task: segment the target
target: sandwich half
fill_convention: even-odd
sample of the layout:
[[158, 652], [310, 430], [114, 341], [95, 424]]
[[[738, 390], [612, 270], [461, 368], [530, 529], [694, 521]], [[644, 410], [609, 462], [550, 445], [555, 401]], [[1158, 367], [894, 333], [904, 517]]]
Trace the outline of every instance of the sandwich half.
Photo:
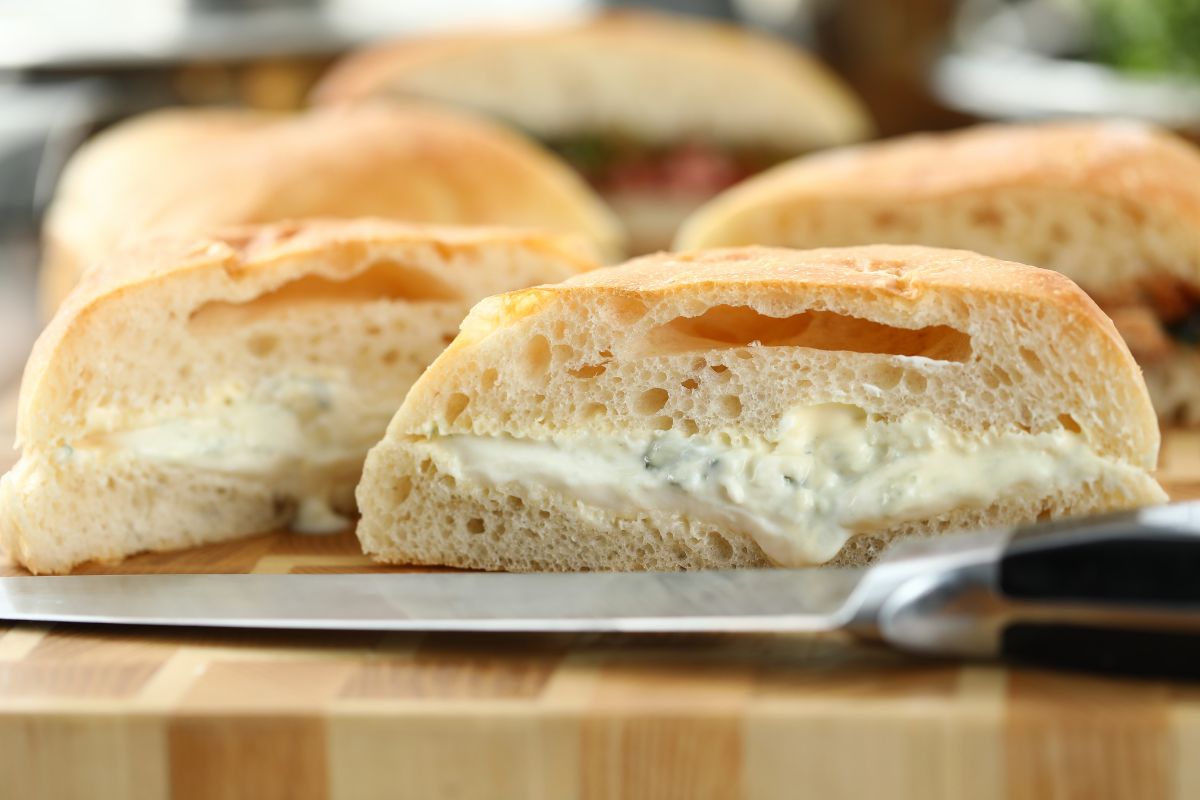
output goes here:
[[155, 234], [201, 235], [220, 227], [313, 217], [340, 218], [371, 216], [420, 223], [534, 227], [576, 234], [590, 241], [604, 258], [616, 261], [624, 246], [619, 223], [585, 183], [558, 159], [524, 137], [487, 120], [446, 109], [394, 105], [321, 110], [295, 115], [228, 109], [172, 109], [145, 114], [115, 126], [84, 145], [67, 166], [47, 215], [41, 299], [47, 318], [91, 264], [101, 263], [132, 238]]
[[759, 244], [803, 248], [888, 242], [962, 248], [1059, 271], [1078, 283], [1110, 315], [1143, 368], [1155, 407], [1164, 423], [1200, 424], [1200, 150], [1171, 134], [1140, 124], [1110, 121], [986, 126], [948, 134], [914, 136], [800, 159], [759, 176], [713, 201], [684, 224], [676, 244], [682, 249]]
[[381, 561], [506, 570], [669, 569], [864, 563], [889, 539], [1121, 509], [1160, 502], [1166, 497], [1151, 475], [1160, 441], [1156, 421], [1138, 368], [1111, 323], [1082, 291], [1056, 273], [965, 252], [915, 247], [876, 246], [808, 251], [750, 248], [647, 257], [569, 280], [484, 300], [465, 319], [460, 335], [413, 387], [382, 440], [369, 454], [358, 493], [363, 550]]
[[20, 395], [18, 432], [21, 460], [0, 482], [0, 545], [34, 573], [60, 573], [87, 559], [111, 560], [141, 551], [171, 549], [291, 526], [315, 532], [343, 528], [354, 509], [353, 494], [367, 449], [378, 440], [411, 384], [453, 337], [471, 304], [489, 294], [567, 277], [595, 265], [576, 252], [574, 240], [508, 229], [419, 227], [365, 220], [287, 224], [250, 228], [184, 244], [155, 243], [87, 275], [41, 336], [26, 369]]
[[781, 41], [722, 24], [672, 16], [621, 11], [575, 24], [445, 35], [396, 42], [354, 54], [336, 66], [317, 88], [318, 102], [336, 104], [380, 98], [423, 98], [470, 108], [518, 126], [562, 155], [599, 191], [625, 222], [635, 252], [664, 248], [687, 213], [720, 190], [775, 163], [808, 151], [864, 139], [872, 128], [860, 103], [835, 75], [811, 57]]

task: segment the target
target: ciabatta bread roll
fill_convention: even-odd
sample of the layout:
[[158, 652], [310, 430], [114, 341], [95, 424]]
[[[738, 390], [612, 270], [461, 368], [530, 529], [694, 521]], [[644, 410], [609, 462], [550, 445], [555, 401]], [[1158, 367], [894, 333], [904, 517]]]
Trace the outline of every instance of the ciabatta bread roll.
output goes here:
[[964, 248], [1060, 271], [1085, 289], [1113, 319], [1145, 371], [1152, 398], [1163, 421], [1200, 424], [1200, 178], [1200, 151], [1173, 135], [1140, 124], [1121, 122], [1077, 122], [1033, 125], [992, 125], [955, 133], [916, 136], [810, 157], [779, 167], [718, 197], [686, 223], [675, 244], [681, 249], [759, 244], [806, 248], [888, 242]]
[[683, 17], [621, 11], [574, 24], [443, 35], [398, 41], [352, 55], [336, 66], [317, 89], [318, 101], [335, 104], [382, 98], [424, 98], [481, 111], [527, 131], [569, 160], [600, 192], [626, 223], [635, 250], [642, 252], [666, 247], [685, 215], [721, 189], [776, 162], [816, 149], [864, 139], [872, 128], [860, 103], [835, 75], [811, 57], [784, 42], [726, 25]]
[[357, 497], [363, 515], [357, 531], [366, 552], [382, 561], [510, 570], [649, 569], [863, 563], [888, 539], [1127, 508], [1166, 499], [1152, 477], [1160, 436], [1139, 370], [1111, 323], [1085, 294], [1059, 274], [960, 251], [880, 246], [809, 251], [751, 248], [648, 257], [569, 280], [484, 300], [465, 319], [460, 335], [413, 387], [382, 440], [369, 454]]
[[0, 482], [0, 545], [33, 572], [62, 572], [87, 559], [110, 560], [141, 551], [177, 548], [290, 526], [317, 531], [345, 526], [364, 456], [383, 432], [410, 385], [453, 336], [472, 302], [499, 291], [560, 279], [594, 266], [567, 241], [541, 234], [501, 229], [422, 228], [378, 221], [340, 221], [251, 228], [179, 246], [158, 243], [87, 275], [37, 342], [21, 387], [18, 433], [21, 459]]
[[323, 110], [296, 115], [225, 109], [174, 109], [149, 113], [117, 125], [84, 145], [69, 163], [53, 199], [45, 227], [46, 252], [42, 274], [42, 302], [48, 317], [89, 265], [107, 261], [110, 254], [132, 238], [155, 234], [200, 235], [221, 226], [264, 223], [308, 217], [343, 218], [374, 216], [419, 223], [529, 226], [577, 234], [591, 240], [605, 259], [616, 259], [623, 248], [623, 233], [609, 210], [569, 168], [526, 138], [489, 121], [448, 109], [394, 105]]

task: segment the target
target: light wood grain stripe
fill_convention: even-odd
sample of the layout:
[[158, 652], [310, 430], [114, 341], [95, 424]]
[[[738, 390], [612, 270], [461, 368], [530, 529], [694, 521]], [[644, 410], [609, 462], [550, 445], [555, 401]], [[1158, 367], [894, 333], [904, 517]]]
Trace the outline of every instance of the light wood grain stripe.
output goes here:
[[352, 569], [372, 566], [366, 556], [358, 555], [317, 555], [267, 555], [261, 558], [257, 562], [250, 570], [253, 574], [287, 574], [298, 568], [309, 567], [317, 567], [324, 568], [328, 567]]
[[1175, 687], [1171, 692], [1170, 728], [1172, 735], [1172, 747], [1170, 755], [1171, 795], [1175, 800], [1190, 800], [1200, 797], [1200, 714], [1200, 686]]
[[753, 689], [753, 673], [736, 664], [707, 662], [666, 650], [608, 662], [597, 674], [590, 711], [581, 719], [580, 766], [583, 799], [590, 800], [613, 800], [617, 798], [688, 798], [700, 800], [738, 796], [743, 784], [742, 716]]
[[945, 762], [947, 773], [947, 791], [980, 800], [1002, 800], [1007, 797], [1007, 769], [1004, 732], [1008, 686], [1008, 671], [1001, 666], [966, 665], [959, 670], [958, 681], [959, 692], [951, 723], [954, 733], [945, 740], [949, 750]]
[[46, 632], [45, 628], [24, 625], [20, 625], [10, 629], [0, 637], [0, 661], [16, 661], [25, 658], [41, 641]]
[[179, 703], [179, 710], [237, 713], [245, 712], [316, 713], [330, 706], [356, 668], [351, 659], [334, 660], [244, 661], [220, 661], [210, 664], [192, 684]]
[[1010, 675], [1006, 732], [1007, 769], [1009, 797], [1015, 800], [1033, 797], [1049, 797], [1064, 800], [1104, 800], [1136, 797], [1140, 800], [1164, 800], [1173, 794], [1173, 750], [1168, 712], [1168, 689], [1164, 684], [1148, 681], [1109, 679], [1077, 674], [1016, 670]]
[[103, 798], [118, 798], [132, 800], [161, 800], [168, 797], [166, 742], [161, 721], [149, 717], [114, 713], [106, 715], [63, 712], [53, 713], [25, 713], [6, 710], [0, 713], [0, 775], [4, 780], [0, 795], [6, 798], [52, 798], [56, 800], [88, 800]]
[[567, 652], [542, 691], [539, 701], [543, 713], [560, 714], [580, 714], [590, 707], [601, 677], [604, 662], [601, 654], [595, 652], [584, 643]]
[[130, 707], [143, 711], [151, 710], [163, 712], [172, 710], [178, 707], [193, 685], [204, 673], [212, 662], [212, 654], [202, 649], [185, 647], [174, 652], [171, 656], [146, 683], [131, 703]]
[[455, 798], [459, 800], [492, 800], [496, 798], [517, 798], [533, 800], [577, 800], [580, 796], [577, 763], [579, 740], [577, 723], [569, 718], [541, 716], [508, 704], [499, 710], [493, 704], [484, 706], [495, 711], [476, 714], [468, 704], [451, 713], [444, 707], [407, 708], [401, 725], [393, 718], [368, 711], [337, 711], [328, 723], [330, 788], [333, 800], [391, 800], [395, 798]]
[[[986, 676], [972, 675], [964, 683], [959, 666], [908, 658], [880, 649], [868, 649], [834, 639], [800, 642], [794, 658], [766, 661], [759, 686], [745, 713], [745, 797], [751, 800], [780, 800], [802, 782], [806, 796], [817, 798], [915, 798], [941, 800], [995, 796], [967, 764], [980, 764], [984, 775], [998, 771], [992, 765], [1000, 758], [994, 733], [996, 688]], [[959, 714], [969, 703], [974, 711]]]

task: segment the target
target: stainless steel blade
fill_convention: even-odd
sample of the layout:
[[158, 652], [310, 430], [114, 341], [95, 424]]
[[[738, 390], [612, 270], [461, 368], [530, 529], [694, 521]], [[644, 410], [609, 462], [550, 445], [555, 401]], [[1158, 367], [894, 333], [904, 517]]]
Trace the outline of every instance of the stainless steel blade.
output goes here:
[[0, 578], [0, 620], [212, 627], [421, 631], [595, 632], [688, 632], [815, 631], [836, 629], [849, 620], [845, 604], [861, 573], [857, 570], [825, 569], [821, 570], [752, 570], [680, 573], [485, 574], [471, 573], [306, 575], [165, 575], [22, 577]]

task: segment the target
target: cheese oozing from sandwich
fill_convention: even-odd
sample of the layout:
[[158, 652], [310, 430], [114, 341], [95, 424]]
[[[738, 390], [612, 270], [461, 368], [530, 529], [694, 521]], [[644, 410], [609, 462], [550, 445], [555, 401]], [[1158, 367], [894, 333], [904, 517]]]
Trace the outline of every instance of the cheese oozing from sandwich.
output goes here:
[[[271, 378], [250, 392], [228, 391], [204, 413], [170, 418], [93, 437], [66, 449], [64, 457], [79, 458], [95, 451], [175, 466], [199, 472], [234, 475], [279, 486], [279, 494], [297, 504], [291, 527], [299, 532], [320, 533], [343, 530], [350, 521], [333, 509], [337, 499], [327, 496], [331, 476], [358, 472], [365, 451], [382, 435], [391, 413], [390, 408], [363, 409], [349, 388], [336, 382], [310, 377], [288, 376]], [[94, 418], [93, 423], [103, 425], [103, 420]]]
[[795, 409], [784, 417], [776, 441], [748, 440], [731, 435], [685, 436], [669, 431], [646, 438], [585, 437], [539, 440], [503, 436], [437, 435], [412, 443], [457, 479], [497, 486], [539, 487], [571, 496], [580, 502], [629, 515], [654, 511], [675, 513], [719, 527], [748, 532], [771, 559], [782, 565], [820, 564], [833, 558], [854, 535], [967, 507], [984, 508], [1006, 496], [1026, 490], [1046, 494], [1133, 468], [1097, 455], [1078, 434], [1064, 428], [1035, 434], [1017, 430], [966, 435], [923, 411], [912, 411], [898, 418], [872, 417], [855, 405], [823, 404]]

